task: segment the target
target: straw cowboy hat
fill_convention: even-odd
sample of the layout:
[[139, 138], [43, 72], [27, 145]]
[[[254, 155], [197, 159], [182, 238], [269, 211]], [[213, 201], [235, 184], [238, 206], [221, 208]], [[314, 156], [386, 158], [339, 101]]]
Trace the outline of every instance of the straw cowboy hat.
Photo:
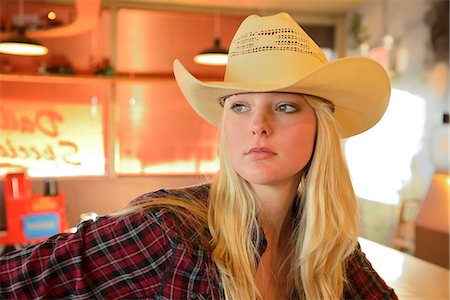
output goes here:
[[390, 83], [384, 68], [373, 60], [363, 57], [347, 57], [328, 62], [320, 48], [288, 14], [280, 13], [276, 15], [261, 17], [253, 14], [244, 20], [236, 32], [229, 49], [229, 58], [223, 81], [201, 82], [185, 69], [179, 60], [174, 60], [174, 75], [182, 92], [195, 111], [204, 119], [215, 126], [219, 125], [223, 110], [219, 100], [230, 95], [248, 92], [288, 92], [314, 95], [330, 101], [334, 106], [334, 115], [339, 124], [343, 138], [358, 134], [374, 126], [383, 115], [388, 105], [390, 94]]

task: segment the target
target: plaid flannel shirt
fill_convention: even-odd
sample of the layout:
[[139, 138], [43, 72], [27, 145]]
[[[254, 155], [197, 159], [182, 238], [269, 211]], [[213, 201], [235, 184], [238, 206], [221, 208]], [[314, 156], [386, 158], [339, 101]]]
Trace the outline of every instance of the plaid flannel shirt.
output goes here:
[[[80, 224], [74, 234], [59, 234], [24, 250], [8, 253], [0, 258], [0, 299], [225, 299], [222, 284], [206, 243], [193, 243], [187, 240], [180, 230], [173, 212], [166, 208], [154, 208], [156, 207], [118, 216], [105, 216], [94, 221], [87, 221]], [[376, 273], [359, 248], [348, 258], [346, 271], [349, 283], [344, 292], [343, 299], [397, 299], [395, 294]], [[160, 197], [189, 195], [206, 201], [209, 189], [208, 184], [198, 187], [176, 190], [162, 190], [140, 196], [137, 200]], [[265, 248], [265, 239], [259, 247], [262, 253]]]

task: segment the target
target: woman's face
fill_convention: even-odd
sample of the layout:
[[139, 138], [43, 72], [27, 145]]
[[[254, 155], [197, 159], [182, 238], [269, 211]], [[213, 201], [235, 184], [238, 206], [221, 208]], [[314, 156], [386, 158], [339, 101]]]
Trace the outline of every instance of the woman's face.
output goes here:
[[312, 156], [316, 132], [316, 118], [314, 110], [301, 95], [288, 93], [245, 93], [231, 96], [224, 102], [224, 110], [223, 123], [228, 155], [232, 166], [237, 173], [251, 184], [262, 185], [275, 185], [281, 183], [291, 183], [299, 180], [300, 172], [306, 165]]

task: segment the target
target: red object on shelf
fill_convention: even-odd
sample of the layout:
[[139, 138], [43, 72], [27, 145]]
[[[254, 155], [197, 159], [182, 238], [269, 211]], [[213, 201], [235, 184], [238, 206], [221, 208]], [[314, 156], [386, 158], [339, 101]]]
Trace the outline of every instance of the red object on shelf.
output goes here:
[[8, 173], [5, 178], [5, 199], [19, 200], [29, 198], [31, 195], [31, 183], [25, 171], [18, 171], [13, 173]]
[[57, 233], [66, 231], [68, 227], [67, 224], [65, 210], [65, 200], [62, 194], [52, 196], [36, 195], [31, 195], [31, 182], [26, 173], [26, 172], [11, 173], [6, 175], [4, 183], [6, 218], [6, 231], [0, 233], [0, 244], [8, 245], [19, 244], [27, 244], [37, 242], [45, 239]]

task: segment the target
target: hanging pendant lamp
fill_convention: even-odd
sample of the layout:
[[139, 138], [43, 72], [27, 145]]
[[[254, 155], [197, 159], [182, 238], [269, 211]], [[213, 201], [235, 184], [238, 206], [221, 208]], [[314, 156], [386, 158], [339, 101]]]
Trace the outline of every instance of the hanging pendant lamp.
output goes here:
[[210, 48], [203, 51], [194, 57], [194, 61], [199, 64], [210, 65], [226, 65], [228, 60], [228, 51], [221, 46], [220, 38], [215, 38], [214, 43], [214, 45]]
[[10, 38], [0, 41], [0, 53], [16, 55], [33, 56], [37, 56], [44, 55], [48, 53], [48, 49], [44, 46], [40, 44], [36, 41], [31, 39], [26, 36], [26, 30], [24, 24], [24, 15], [23, 0], [19, 0], [18, 3], [19, 20], [19, 24], [18, 29], [15, 35]]
[[194, 57], [194, 61], [199, 64], [208, 65], [213, 65], [217, 66], [226, 65], [228, 60], [228, 50], [221, 46], [220, 33], [220, 18], [218, 9], [216, 9], [214, 19], [214, 23], [215, 36], [214, 43], [212, 47], [202, 51]]
[[25, 33], [25, 28], [21, 27], [17, 30], [17, 34], [10, 38], [0, 41], [0, 53], [10, 54], [14, 55], [35, 56], [39, 56], [44, 55], [48, 53], [48, 49], [44, 46], [40, 44], [36, 41], [27, 37]]

